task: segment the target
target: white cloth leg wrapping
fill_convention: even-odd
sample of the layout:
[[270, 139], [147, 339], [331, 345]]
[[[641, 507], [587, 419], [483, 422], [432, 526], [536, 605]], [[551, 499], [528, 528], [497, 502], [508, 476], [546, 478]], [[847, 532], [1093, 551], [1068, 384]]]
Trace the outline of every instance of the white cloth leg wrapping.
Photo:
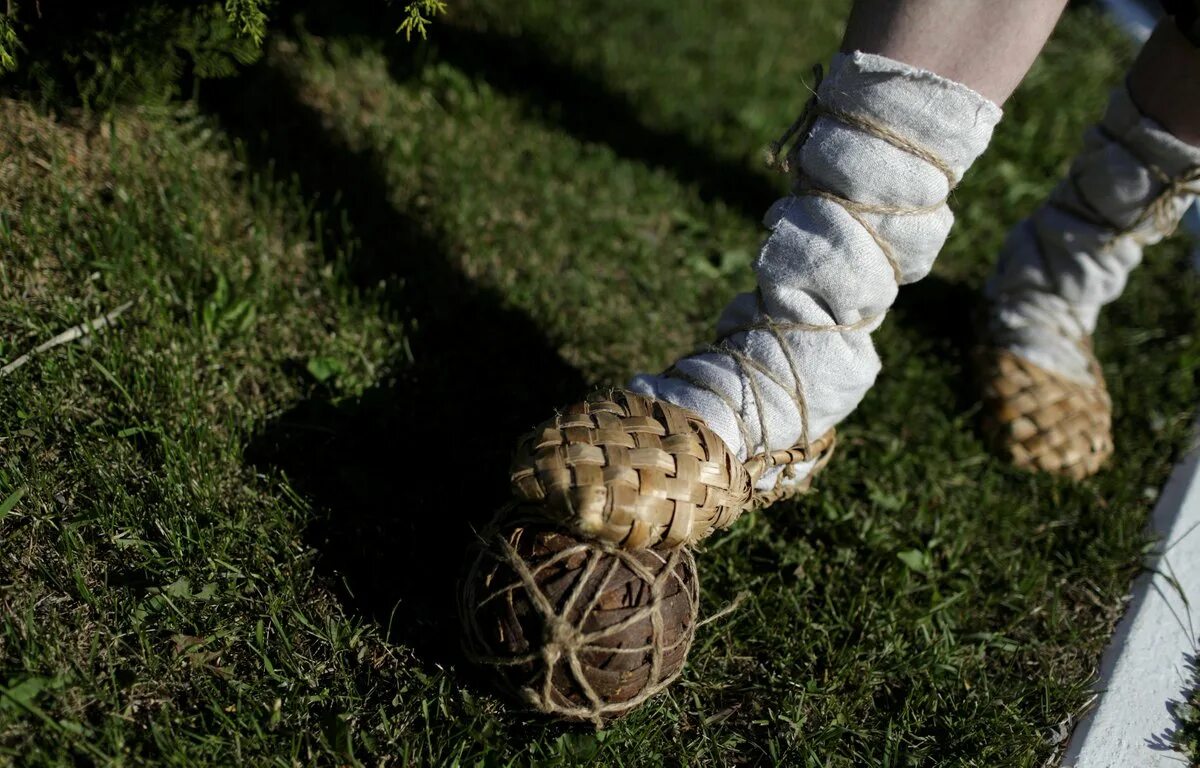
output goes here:
[[[870, 336], [894, 301], [899, 284], [917, 281], [929, 272], [954, 220], [945, 202], [951, 188], [987, 145], [1002, 110], [968, 87], [884, 57], [856, 52], [838, 56], [818, 90], [819, 113], [798, 155], [798, 193], [775, 203], [764, 220], [771, 231], [755, 264], [759, 292], [736, 297], [717, 323], [723, 351], [700, 352], [681, 360], [665, 374], [636, 376], [630, 388], [698, 412], [741, 459], [816, 439], [853, 411], [874, 381], [881, 365]], [[773, 488], [778, 469], [759, 480], [759, 489]], [[798, 466], [788, 482], [801, 482], [812, 467]]]
[[1188, 178], [1200, 168], [1200, 148], [1184, 143], [1138, 111], [1124, 86], [1114, 91], [1102, 121], [1087, 131], [1083, 152], [1074, 160], [1067, 178], [1057, 186], [1046, 203], [1011, 231], [985, 290], [992, 307], [990, 332], [997, 343], [1040, 367], [1086, 385], [1092, 383], [1087, 356], [1079, 342], [1093, 333], [1100, 308], [1120, 296], [1129, 273], [1141, 261], [1143, 247], [1169, 234], [1193, 199], [1198, 178]]

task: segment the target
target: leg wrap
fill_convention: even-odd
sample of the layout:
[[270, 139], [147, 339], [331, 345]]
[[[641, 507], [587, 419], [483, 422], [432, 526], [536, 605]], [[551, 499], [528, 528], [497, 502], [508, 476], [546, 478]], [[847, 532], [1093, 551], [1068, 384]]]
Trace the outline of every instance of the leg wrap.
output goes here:
[[790, 159], [798, 176], [793, 196], [777, 201], [764, 218], [770, 233], [755, 264], [759, 290], [739, 296], [727, 307], [718, 324], [718, 344], [679, 361], [664, 374], [636, 376], [630, 388], [697, 412], [741, 460], [776, 455], [795, 446], [798, 459], [769, 469], [758, 478], [757, 491], [769, 500], [801, 487], [818, 460], [808, 449], [855, 408], [875, 380], [881, 364], [870, 337], [895, 299], [899, 285], [914, 282], [928, 274], [954, 220], [945, 200], [954, 186], [986, 146], [1002, 112], [997, 106], [963, 85], [880, 56], [858, 53], [838, 56], [818, 90], [814, 117], [803, 142]]

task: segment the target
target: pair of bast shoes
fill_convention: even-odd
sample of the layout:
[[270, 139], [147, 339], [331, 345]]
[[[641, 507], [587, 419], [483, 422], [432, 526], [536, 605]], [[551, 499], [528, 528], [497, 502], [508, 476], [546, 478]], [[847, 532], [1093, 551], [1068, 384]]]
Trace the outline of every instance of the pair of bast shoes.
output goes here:
[[[809, 443], [740, 460], [699, 415], [668, 402], [616, 388], [596, 393], [545, 421], [519, 441], [511, 471], [512, 488], [520, 501], [534, 503], [547, 517], [584, 538], [624, 549], [694, 544], [736, 520], [747, 509], [762, 507], [809, 490], [813, 477], [828, 463], [837, 442], [834, 430]], [[982, 386], [984, 431], [997, 451], [1018, 467], [1083, 479], [1097, 472], [1112, 452], [1111, 401], [1099, 366], [1088, 344], [1083, 350], [1090, 362], [1093, 383], [1082, 384], [1049, 371], [1000, 346], [983, 344], [977, 356], [977, 371]], [[793, 470], [801, 464], [812, 469], [797, 481]]]

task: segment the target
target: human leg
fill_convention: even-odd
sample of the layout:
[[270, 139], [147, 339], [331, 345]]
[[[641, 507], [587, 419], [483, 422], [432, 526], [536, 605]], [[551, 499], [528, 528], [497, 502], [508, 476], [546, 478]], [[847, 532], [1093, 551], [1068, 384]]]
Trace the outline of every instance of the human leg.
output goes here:
[[[797, 181], [792, 195], [777, 202], [764, 218], [770, 233], [755, 264], [759, 289], [734, 299], [716, 326], [720, 340], [709, 350], [680, 359], [663, 374], [636, 376], [629, 388], [650, 402], [627, 400], [583, 407], [556, 421], [525, 446], [514, 475], [522, 496], [552, 506], [581, 533], [632, 546], [695, 541], [736, 516], [703, 511], [710, 496], [702, 478], [721, 474], [703, 440], [695, 441], [689, 421], [652, 405], [666, 401], [698, 416], [748, 469], [758, 504], [766, 503], [803, 489], [827, 457], [833, 427], [851, 413], [874, 382], [881, 365], [870, 337], [894, 301], [899, 286], [926, 276], [954, 220], [946, 198], [987, 144], [1002, 111], [976, 85], [1003, 99], [1027, 70], [1063, 6], [1063, 0], [1024, 0], [1000, 5], [986, 0], [861, 0], [847, 34], [846, 53], [838, 54], [819, 88], [799, 146], [790, 154]], [[670, 450], [685, 451], [701, 485], [687, 485], [669, 474], [684, 461]], [[966, 84], [889, 55], [905, 55], [969, 78]], [[1030, 11], [1028, 18], [1013, 19], [995, 9], [1001, 5], [1012, 13]], [[977, 67], [979, 58], [1005, 61], [1004, 67]]]
[[1020, 83], [1045, 43], [1066, 4], [1066, 0], [1007, 0], [1001, 3], [954, 0], [923, 0], [916, 2], [897, 0], [859, 0], [854, 5], [841, 48], [843, 52], [861, 51], [879, 54], [967, 85], [998, 105], [1002, 105]]

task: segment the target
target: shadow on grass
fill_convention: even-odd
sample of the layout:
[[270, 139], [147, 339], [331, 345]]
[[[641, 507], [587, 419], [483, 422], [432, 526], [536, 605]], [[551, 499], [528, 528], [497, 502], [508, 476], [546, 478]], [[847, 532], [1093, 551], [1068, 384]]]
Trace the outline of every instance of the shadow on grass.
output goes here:
[[418, 45], [394, 33], [398, 23], [381, 22], [376, 2], [355, 10], [356, 4], [315, 2], [306, 10], [303, 23], [310, 32], [321, 36], [369, 38], [384, 43], [392, 75], [398, 82], [408, 79], [429, 63], [444, 61], [465, 74], [524, 104], [530, 117], [546, 122], [584, 142], [604, 145], [623, 158], [666, 171], [685, 184], [695, 184], [704, 202], [719, 201], [757, 222], [774, 199], [784, 193], [786, 182], [749, 168], [738, 159], [718, 157], [710, 147], [698, 143], [680, 130], [646, 126], [632, 101], [596, 75], [582, 70], [549, 50], [534, 37], [471, 29], [448, 19], [431, 26], [428, 40]]
[[[973, 349], [979, 342], [974, 322], [981, 308], [982, 296], [978, 286], [959, 280], [951, 280], [936, 274], [930, 274], [921, 281], [901, 287], [891, 313], [891, 320], [922, 338], [939, 340], [960, 374], [958, 380], [953, 383], [956, 413], [961, 413], [977, 407], [980, 397], [980, 390], [973, 377]], [[884, 350], [885, 367], [887, 363], [887, 354]]]
[[[386, 284], [389, 307], [412, 321], [407, 336], [414, 361], [396, 361], [396, 379], [347, 402], [321, 396], [306, 400], [272, 421], [250, 445], [245, 458], [260, 471], [282, 470], [295, 488], [310, 499], [316, 514], [305, 535], [321, 555], [318, 567], [343, 586], [348, 604], [388, 629], [391, 639], [410, 646], [428, 663], [461, 659], [453, 591], [473, 527], [485, 521], [508, 496], [506, 466], [515, 437], [548, 414], [548, 407], [576, 398], [586, 385], [579, 372], [563, 361], [535, 324], [522, 313], [504, 307], [500, 296], [472, 284], [448, 259], [446, 243], [413, 216], [394, 207], [377, 159], [348, 147], [322, 125], [321, 115], [300, 101], [292, 82], [280, 71], [261, 63], [237, 80], [214, 85], [201, 101], [231, 135], [244, 141], [252, 169], [281, 178], [294, 177], [324, 222], [346, 222], [360, 245], [347, 268], [354, 283], [365, 288]], [[347, 227], [331, 226], [323, 241], [337, 244]]]

